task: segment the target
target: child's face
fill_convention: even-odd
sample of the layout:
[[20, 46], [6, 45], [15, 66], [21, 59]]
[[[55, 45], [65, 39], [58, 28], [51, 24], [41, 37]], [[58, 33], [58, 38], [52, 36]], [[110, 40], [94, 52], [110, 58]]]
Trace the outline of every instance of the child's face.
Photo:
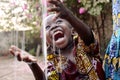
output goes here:
[[60, 48], [65, 48], [71, 40], [72, 38], [71, 33], [72, 27], [70, 23], [64, 19], [59, 18], [55, 19], [54, 18], [53, 20], [54, 16], [50, 16], [52, 17], [47, 18], [46, 23], [46, 35], [47, 43], [53, 46], [54, 43], [55, 47]]

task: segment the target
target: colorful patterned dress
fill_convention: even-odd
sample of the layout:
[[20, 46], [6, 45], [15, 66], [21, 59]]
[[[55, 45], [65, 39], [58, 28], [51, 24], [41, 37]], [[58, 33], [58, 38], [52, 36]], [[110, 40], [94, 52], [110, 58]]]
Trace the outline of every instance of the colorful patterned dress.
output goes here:
[[104, 72], [102, 68], [102, 64], [100, 60], [100, 58], [98, 52], [99, 52], [98, 48], [98, 44], [96, 43], [91, 44], [90, 46], [86, 46], [83, 41], [79, 38], [77, 38], [76, 43], [76, 45], [74, 49], [73, 56], [76, 62], [77, 63], [74, 63], [70, 60], [63, 56], [51, 53], [49, 53], [47, 57], [48, 61], [48, 65], [47, 72], [48, 80], [105, 80]]
[[105, 71], [106, 76], [106, 80], [120, 80], [120, 0], [112, 0], [113, 2], [112, 1], [113, 5], [112, 7], [113, 9], [113, 33], [111, 39], [111, 40], [107, 48], [106, 53], [104, 59], [104, 64], [103, 64]]

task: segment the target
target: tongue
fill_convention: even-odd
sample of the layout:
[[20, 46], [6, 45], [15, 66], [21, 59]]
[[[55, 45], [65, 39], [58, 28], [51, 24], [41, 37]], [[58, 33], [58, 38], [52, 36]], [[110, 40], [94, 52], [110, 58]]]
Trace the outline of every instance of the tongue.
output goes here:
[[59, 33], [54, 36], [54, 40], [56, 41], [61, 38], [65, 36], [61, 33]]

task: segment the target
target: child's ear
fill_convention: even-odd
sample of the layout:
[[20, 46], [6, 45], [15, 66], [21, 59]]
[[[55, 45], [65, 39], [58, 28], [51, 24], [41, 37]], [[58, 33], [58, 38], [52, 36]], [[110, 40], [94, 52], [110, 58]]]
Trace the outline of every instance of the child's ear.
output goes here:
[[78, 35], [74, 28], [71, 28], [71, 35], [74, 35], [72, 36], [77, 35]]
[[71, 34], [73, 38], [73, 40], [77, 40], [78, 36], [78, 34], [75, 30], [75, 29], [72, 28], [71, 30]]

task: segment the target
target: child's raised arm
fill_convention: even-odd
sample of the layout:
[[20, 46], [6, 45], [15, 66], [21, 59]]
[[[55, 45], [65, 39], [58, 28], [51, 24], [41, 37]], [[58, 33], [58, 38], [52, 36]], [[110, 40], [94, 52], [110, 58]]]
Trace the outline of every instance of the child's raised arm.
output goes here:
[[12, 55], [16, 56], [19, 61], [23, 61], [27, 63], [28, 63], [29, 66], [33, 73], [35, 77], [35, 80], [46, 80], [45, 77], [44, 73], [37, 63], [37, 59], [33, 56], [28, 53], [27, 52], [20, 49], [15, 46], [11, 46], [9, 50], [9, 51]]
[[74, 16], [72, 12], [66, 7], [64, 5], [60, 0], [47, 0], [48, 2], [49, 3], [54, 5], [56, 5], [52, 7], [48, 7], [48, 12], [56, 12], [57, 16], [55, 17], [60, 17], [64, 19], [65, 19], [70, 22], [70, 23], [76, 31], [80, 36], [83, 41], [84, 41], [86, 45], [90, 45], [89, 44], [94, 42], [94, 37], [92, 31], [88, 25], [84, 24], [81, 20]]

